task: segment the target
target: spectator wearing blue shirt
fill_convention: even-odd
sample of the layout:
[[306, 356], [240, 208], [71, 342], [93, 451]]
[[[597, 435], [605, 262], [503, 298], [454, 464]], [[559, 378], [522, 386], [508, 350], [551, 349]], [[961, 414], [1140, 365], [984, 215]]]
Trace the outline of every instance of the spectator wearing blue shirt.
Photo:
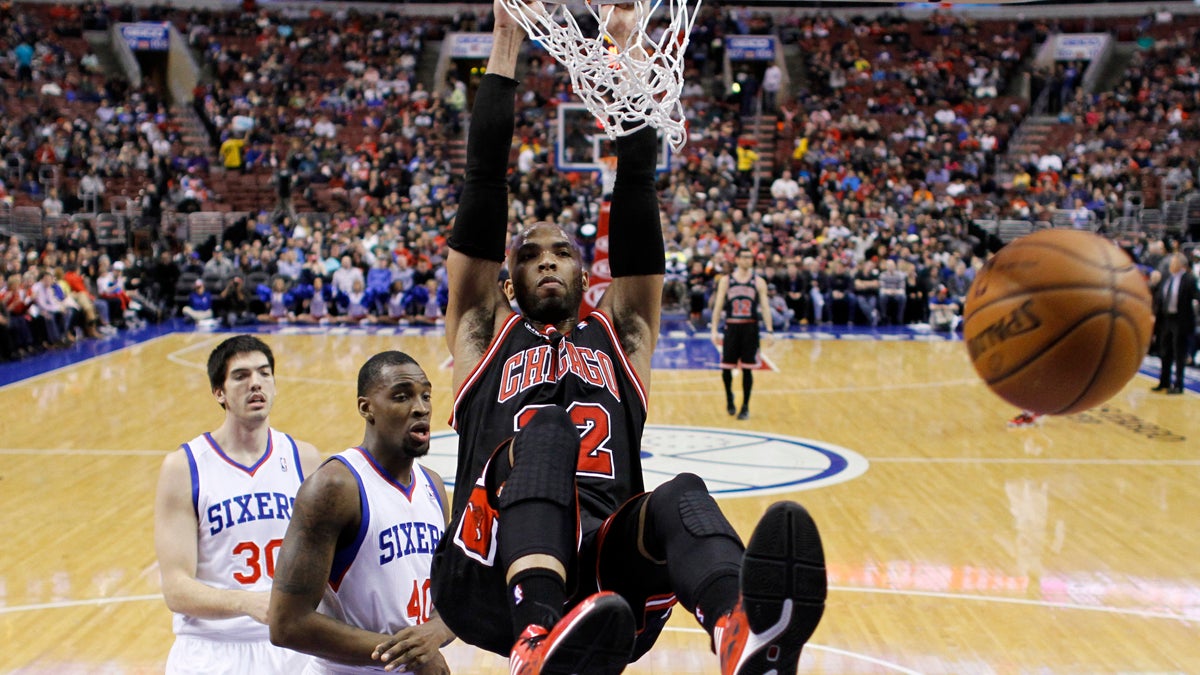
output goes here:
[[197, 279], [193, 290], [189, 297], [188, 304], [182, 308], [183, 314], [189, 319], [197, 324], [213, 318], [213, 301], [211, 293], [206, 288], [203, 279]]
[[930, 324], [933, 330], [945, 332], [954, 332], [957, 328], [961, 321], [961, 305], [945, 285], [938, 285], [935, 291], [929, 298]]
[[300, 279], [303, 266], [299, 261], [295, 250], [289, 248], [283, 250], [279, 257], [277, 265], [279, 274], [284, 277], [290, 282], [295, 282]]
[[389, 265], [391, 257], [385, 251], [376, 257], [375, 264], [368, 271], [366, 277], [366, 290], [376, 298], [383, 300], [389, 295], [393, 276]]
[[13, 53], [17, 66], [17, 81], [32, 82], [32, 65], [35, 53], [34, 48], [27, 41], [23, 41], [13, 49]]

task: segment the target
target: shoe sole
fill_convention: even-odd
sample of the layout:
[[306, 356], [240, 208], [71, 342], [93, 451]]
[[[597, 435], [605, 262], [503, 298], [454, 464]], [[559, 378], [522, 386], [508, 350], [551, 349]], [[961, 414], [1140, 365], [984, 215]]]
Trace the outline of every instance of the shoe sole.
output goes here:
[[543, 675], [616, 675], [622, 672], [628, 664], [634, 647], [636, 626], [634, 615], [627, 602], [618, 595], [607, 595], [594, 599], [591, 606], [583, 610], [550, 648], [539, 672]]
[[744, 554], [741, 581], [743, 607], [752, 633], [737, 672], [742, 673], [790, 675], [796, 672], [802, 648], [814, 632], [823, 614], [828, 585], [823, 549], [816, 525], [806, 510], [797, 503], [781, 502], [771, 506], [757, 525]]

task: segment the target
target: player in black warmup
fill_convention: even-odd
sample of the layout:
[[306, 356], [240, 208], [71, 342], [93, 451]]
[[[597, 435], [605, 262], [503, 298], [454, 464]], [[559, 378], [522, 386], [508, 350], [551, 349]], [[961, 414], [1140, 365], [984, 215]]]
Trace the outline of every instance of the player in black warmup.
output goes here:
[[[573, 240], [557, 225], [542, 221], [515, 235], [506, 250], [508, 199], [505, 178], [514, 123], [515, 65], [525, 34], [497, 2], [492, 55], [475, 100], [469, 133], [466, 182], [449, 243], [450, 294], [445, 324], [456, 394], [450, 423], [461, 434], [452, 520], [434, 558], [432, 596], [446, 624], [464, 641], [510, 657], [511, 673], [617, 673], [652, 646], [676, 601], [694, 614], [711, 636], [725, 673], [794, 672], [801, 648], [821, 620], [826, 592], [823, 552], [815, 524], [800, 505], [784, 501], [768, 509], [746, 548], [697, 475], [682, 474], [646, 494], [640, 464], [640, 443], [646, 412], [651, 358], [657, 339], [665, 257], [654, 178], [658, 139], [649, 128], [621, 138], [610, 221], [612, 280], [595, 313], [578, 317], [588, 278]], [[511, 276], [502, 285], [496, 282], [506, 262]]]
[[[735, 270], [720, 278], [714, 298], [711, 326], [711, 340], [722, 350], [721, 369], [729, 416], [737, 413], [737, 419], [746, 420], [749, 416], [749, 405], [753, 384], [753, 369], [759, 365], [760, 334], [759, 329], [760, 316], [769, 334], [774, 334], [766, 281], [754, 272], [754, 253], [744, 248], [738, 251]], [[743, 398], [740, 412], [735, 406], [732, 385], [733, 370], [741, 367]], [[722, 313], [725, 317], [724, 339], [718, 339], [718, 330]]]

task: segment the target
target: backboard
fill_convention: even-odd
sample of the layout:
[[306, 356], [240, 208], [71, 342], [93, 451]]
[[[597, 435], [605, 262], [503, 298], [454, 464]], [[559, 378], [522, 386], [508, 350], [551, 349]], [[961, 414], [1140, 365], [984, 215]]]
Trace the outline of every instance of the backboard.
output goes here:
[[[616, 142], [608, 137], [597, 120], [585, 105], [577, 103], [562, 103], [557, 106], [555, 149], [555, 166], [562, 171], [583, 171], [600, 172], [602, 158], [616, 155]], [[670, 167], [670, 146], [664, 134], [659, 130], [660, 149], [656, 170], [661, 173]]]

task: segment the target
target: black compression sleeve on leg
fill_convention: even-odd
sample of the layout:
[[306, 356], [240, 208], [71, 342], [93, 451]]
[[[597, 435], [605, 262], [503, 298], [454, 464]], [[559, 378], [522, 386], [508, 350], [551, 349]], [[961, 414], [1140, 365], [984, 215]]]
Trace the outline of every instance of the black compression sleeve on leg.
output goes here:
[[554, 405], [539, 410], [514, 437], [513, 446], [514, 464], [497, 498], [500, 517], [498, 544], [500, 560], [505, 567], [524, 556], [534, 554], [546, 554], [567, 565], [576, 552], [577, 508], [575, 477], [580, 445], [579, 432], [565, 409]]
[[648, 499], [644, 548], [655, 559], [666, 559], [672, 589], [683, 606], [693, 613], [699, 607], [706, 617], [717, 617], [732, 608], [737, 599], [737, 582], [744, 548], [740, 539], [709, 493], [703, 481], [693, 474], [683, 473], [656, 488]]
[[660, 275], [665, 273], [665, 248], [661, 228], [658, 197], [655, 185], [658, 143], [657, 134], [653, 128], [647, 127], [632, 134], [617, 139], [618, 164], [609, 217], [609, 245], [612, 277], [651, 275]]
[[471, 257], [499, 262], [504, 262], [508, 215], [508, 193], [506, 180], [515, 116], [514, 112], [517, 81], [499, 75], [485, 74], [477, 91], [468, 134], [466, 175], [458, 213], [449, 237], [449, 247]]

